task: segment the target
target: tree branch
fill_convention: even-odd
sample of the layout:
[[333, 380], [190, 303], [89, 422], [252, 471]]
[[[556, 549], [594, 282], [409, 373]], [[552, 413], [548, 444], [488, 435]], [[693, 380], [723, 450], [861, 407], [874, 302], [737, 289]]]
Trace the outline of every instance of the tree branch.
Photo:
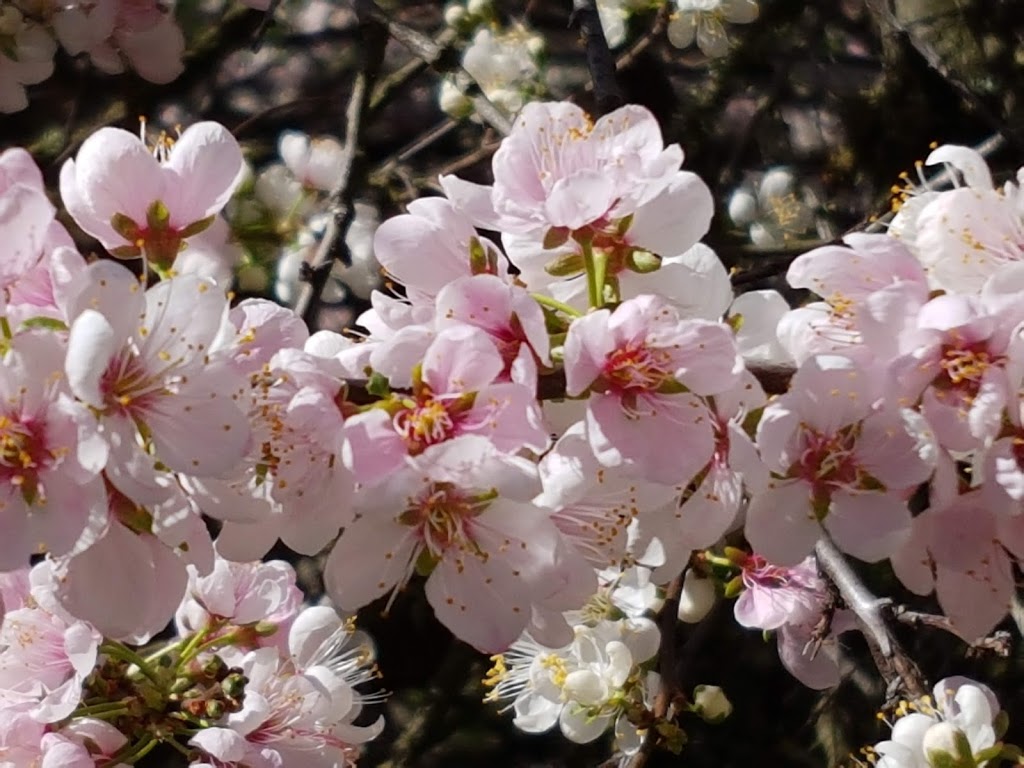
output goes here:
[[593, 86], [598, 115], [602, 115], [612, 111], [624, 104], [624, 98], [616, 77], [616, 62], [606, 40], [594, 0], [573, 0], [573, 8], [569, 26], [577, 27], [584, 41], [588, 66]]
[[883, 662], [879, 664], [879, 670], [891, 686], [898, 680], [911, 697], [918, 698], [927, 694], [928, 690], [921, 672], [900, 645], [889, 626], [891, 600], [879, 598], [870, 592], [853, 570], [843, 554], [828, 535], [823, 535], [816, 545], [815, 550], [820, 568], [836, 586], [846, 604], [858, 617], [865, 637], [877, 650]]
[[303, 283], [294, 311], [310, 325], [321, 293], [326, 283], [331, 267], [335, 260], [351, 263], [345, 240], [345, 235], [354, 216], [353, 195], [353, 178], [356, 161], [365, 127], [365, 119], [373, 86], [381, 67], [388, 38], [387, 28], [368, 12], [367, 3], [362, 0], [356, 0], [355, 6], [360, 28], [360, 65], [347, 106], [344, 145], [338, 182], [330, 192], [327, 202], [327, 211], [332, 214], [322, 239], [310, 265], [307, 282]]

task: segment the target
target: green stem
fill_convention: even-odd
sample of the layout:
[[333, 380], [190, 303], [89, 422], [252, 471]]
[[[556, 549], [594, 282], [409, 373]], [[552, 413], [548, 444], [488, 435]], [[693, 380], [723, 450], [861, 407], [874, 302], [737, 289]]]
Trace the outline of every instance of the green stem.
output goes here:
[[188, 641], [182, 649], [176, 667], [179, 670], [198, 653], [202, 643], [209, 634], [209, 627], [206, 627], [196, 632]]
[[137, 744], [131, 746], [125, 754], [116, 754], [109, 759], [109, 764], [114, 765], [121, 763], [131, 765], [135, 764], [156, 747], [161, 742], [149, 734], [145, 734]]
[[100, 645], [100, 652], [134, 665], [139, 669], [142, 674], [153, 682], [158, 688], [162, 690], [164, 686], [164, 681], [156, 674], [147, 660], [124, 645], [115, 641], [106, 641]]
[[103, 715], [110, 713], [127, 713], [128, 710], [123, 701], [118, 701], [78, 707], [72, 714], [71, 717], [93, 717]]
[[541, 305], [563, 313], [571, 317], [580, 317], [583, 313], [576, 309], [556, 299], [537, 293], [532, 293], [531, 297]]
[[607, 270], [607, 257], [603, 251], [594, 252], [592, 240], [588, 237], [582, 237], [578, 241], [582, 249], [588, 289], [588, 301], [591, 308], [601, 308], [604, 304], [604, 288]]

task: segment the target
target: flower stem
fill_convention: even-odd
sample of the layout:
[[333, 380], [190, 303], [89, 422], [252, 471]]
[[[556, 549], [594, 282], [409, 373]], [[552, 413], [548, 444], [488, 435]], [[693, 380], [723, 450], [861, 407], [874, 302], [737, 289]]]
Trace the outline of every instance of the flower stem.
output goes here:
[[113, 715], [128, 714], [129, 711], [122, 700], [115, 702], [106, 702], [99, 704], [78, 707], [72, 714], [71, 717], [94, 717], [101, 718]]
[[563, 313], [571, 317], [580, 317], [583, 313], [576, 309], [556, 299], [537, 293], [532, 293], [531, 296], [538, 304]]
[[146, 734], [135, 744], [126, 746], [125, 748], [114, 755], [108, 760], [108, 764], [112, 765], [123, 764], [132, 765], [136, 763], [156, 747], [161, 742], [150, 734]]
[[159, 689], [163, 689], [164, 683], [147, 660], [124, 645], [116, 641], [107, 640], [100, 647], [100, 652], [129, 663], [135, 665], [143, 675], [153, 682]]
[[595, 252], [591, 237], [579, 237], [578, 241], [582, 249], [584, 260], [588, 290], [588, 300], [590, 308], [601, 308], [604, 304], [604, 288], [607, 270], [607, 257], [603, 251]]

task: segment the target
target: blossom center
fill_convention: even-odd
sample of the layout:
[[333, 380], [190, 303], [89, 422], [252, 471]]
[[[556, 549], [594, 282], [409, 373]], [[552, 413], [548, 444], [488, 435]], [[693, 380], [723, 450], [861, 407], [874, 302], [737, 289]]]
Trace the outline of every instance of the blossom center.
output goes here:
[[67, 452], [68, 448], [49, 450], [46, 446], [45, 432], [42, 424], [35, 423], [32, 419], [16, 421], [7, 416], [0, 416], [0, 479], [20, 489], [27, 503], [33, 503], [40, 491], [37, 474], [40, 468], [49, 464], [52, 459], [58, 458]]
[[614, 351], [607, 357], [603, 370], [604, 377], [613, 389], [621, 393], [656, 390], [672, 377], [666, 369], [670, 358], [665, 352], [654, 350], [642, 343], [628, 345]]
[[472, 520], [487, 506], [490, 496], [476, 497], [463, 493], [450, 483], [441, 482], [431, 484], [418, 498], [410, 500], [410, 504], [399, 518], [400, 522], [416, 529], [426, 551], [431, 557], [439, 558], [452, 546], [477, 552], [478, 548], [472, 541]]
[[830, 435], [825, 435], [813, 430], [805, 430], [803, 437], [804, 449], [799, 461], [791, 473], [812, 486], [815, 501], [827, 501], [834, 490], [842, 488], [862, 487], [867, 479], [855, 456], [854, 450], [859, 431], [859, 425], [852, 425], [841, 429]]
[[398, 413], [393, 420], [395, 429], [405, 440], [410, 455], [417, 455], [430, 446], [448, 439], [453, 436], [456, 426], [456, 420], [443, 401], [430, 398]]
[[961, 390], [972, 396], [977, 394], [986, 371], [999, 361], [992, 356], [984, 345], [971, 345], [966, 347], [952, 346], [945, 347], [939, 364], [942, 370], [935, 384], [941, 388]]

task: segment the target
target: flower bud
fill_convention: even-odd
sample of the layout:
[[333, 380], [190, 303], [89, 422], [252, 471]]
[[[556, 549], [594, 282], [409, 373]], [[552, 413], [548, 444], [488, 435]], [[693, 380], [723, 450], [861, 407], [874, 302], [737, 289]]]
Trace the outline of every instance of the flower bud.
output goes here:
[[461, 92], [455, 84], [448, 80], [442, 81], [439, 103], [440, 108], [447, 114], [456, 118], [461, 118], [466, 117], [473, 112], [473, 104], [471, 100]]
[[695, 623], [701, 621], [708, 613], [714, 605], [716, 598], [715, 584], [712, 580], [700, 577], [693, 569], [686, 572], [679, 600], [678, 616], [679, 620], [688, 623]]
[[484, 16], [490, 13], [492, 6], [491, 0], [470, 0], [467, 4], [468, 13], [474, 16]]
[[957, 766], [957, 768], [973, 768], [975, 764], [970, 745], [964, 733], [950, 722], [942, 721], [930, 727], [925, 733], [922, 740], [922, 748], [930, 766], [934, 768], [946, 768], [946, 766]]
[[731, 703], [721, 688], [713, 685], [699, 685], [694, 689], [693, 709], [701, 718], [710, 723], [719, 723], [730, 715], [733, 708]]
[[205, 714], [208, 719], [213, 720], [217, 720], [224, 716], [225, 710], [223, 703], [218, 700], [210, 700], [205, 703]]
[[737, 226], [747, 226], [757, 218], [757, 201], [753, 193], [748, 188], [740, 188], [734, 192], [729, 201], [728, 208], [728, 212], [731, 219]]
[[444, 11], [444, 19], [447, 26], [455, 27], [461, 24], [467, 16], [467, 12], [465, 7], [458, 3], [454, 3], [447, 6]]

